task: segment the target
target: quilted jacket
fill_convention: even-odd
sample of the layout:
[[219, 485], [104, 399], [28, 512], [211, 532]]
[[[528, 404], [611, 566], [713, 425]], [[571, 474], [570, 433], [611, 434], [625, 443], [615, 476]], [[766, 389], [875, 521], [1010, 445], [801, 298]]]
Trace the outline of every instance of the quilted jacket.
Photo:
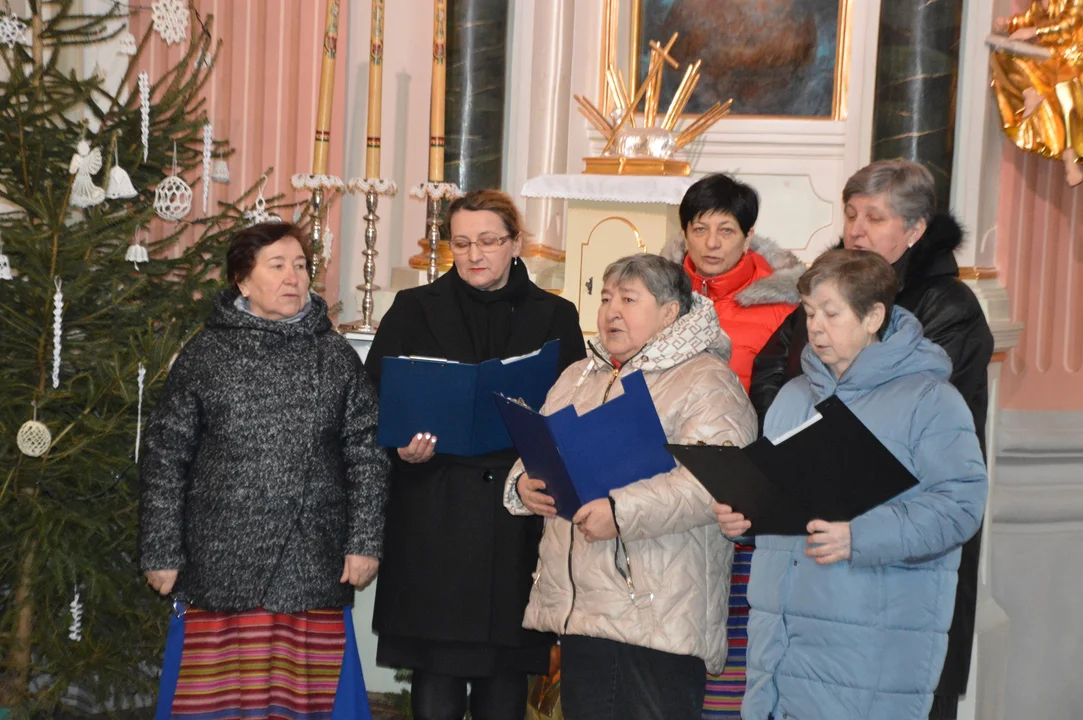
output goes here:
[[960, 393], [947, 381], [952, 368], [946, 352], [922, 335], [922, 327], [910, 312], [896, 306], [883, 342], [864, 348], [839, 380], [806, 346], [802, 358], [804, 375], [787, 383], [768, 412], [765, 433], [773, 439], [803, 422], [814, 413], [813, 404], [835, 394], [918, 479], [920, 485], [851, 521], [851, 560], [822, 566], [805, 556], [806, 537], [758, 536], [748, 593], [751, 610], [748, 631], [747, 689], [741, 713], [745, 720], [916, 720], [928, 717], [947, 648], [962, 544], [978, 531], [985, 504], [988, 481], [971, 415]]
[[[536, 630], [603, 638], [672, 653], [702, 657], [709, 671], [720, 672], [726, 659], [726, 616], [733, 545], [722, 536], [712, 515], [710, 494], [680, 465], [672, 471], [643, 479], [612, 492], [619, 531], [627, 549], [633, 588], [617, 572], [614, 560], [618, 541], [587, 543], [567, 519], [547, 519], [524, 626]], [[729, 341], [720, 329], [713, 304], [697, 295], [692, 310], [649, 342], [639, 354], [615, 371], [604, 348], [593, 346], [593, 356], [568, 367], [550, 392], [542, 411], [547, 414], [572, 404], [580, 414], [599, 406], [609, 385], [611, 399], [623, 392], [617, 378], [642, 370], [669, 442], [746, 445], [756, 438], [756, 416], [736, 376], [721, 358], [729, 358]], [[530, 514], [519, 499], [513, 483], [523, 468], [520, 461], [512, 469], [505, 486], [504, 503], [513, 514]]]

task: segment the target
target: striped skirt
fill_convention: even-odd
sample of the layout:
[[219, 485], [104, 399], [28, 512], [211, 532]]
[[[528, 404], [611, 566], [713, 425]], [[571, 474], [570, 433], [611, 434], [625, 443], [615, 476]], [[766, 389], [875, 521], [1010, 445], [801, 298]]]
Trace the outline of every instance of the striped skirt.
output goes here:
[[741, 707], [746, 684], [747, 629], [749, 610], [747, 591], [753, 546], [736, 545], [732, 571], [727, 624], [728, 636], [728, 653], [726, 666], [721, 675], [708, 675], [702, 720], [719, 720], [725, 718], [740, 719]]
[[228, 718], [302, 720], [338, 720], [342, 718], [371, 720], [352, 623], [350, 607], [288, 614], [271, 613], [260, 609], [241, 612], [213, 612], [190, 609], [182, 616], [174, 616], [168, 639], [156, 720], [224, 720]]

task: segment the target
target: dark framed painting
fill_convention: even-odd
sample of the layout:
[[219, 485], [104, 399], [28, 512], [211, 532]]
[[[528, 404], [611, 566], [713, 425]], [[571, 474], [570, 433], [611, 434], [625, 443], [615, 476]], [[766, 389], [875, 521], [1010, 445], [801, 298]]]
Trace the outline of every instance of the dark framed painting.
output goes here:
[[[652, 40], [663, 44], [676, 32], [679, 36], [670, 53], [682, 66], [702, 59], [700, 81], [684, 113], [700, 114], [714, 104], [733, 98], [732, 116], [771, 116], [793, 118], [844, 119], [851, 0], [631, 0], [630, 74], [639, 86], [646, 78]], [[663, 73], [660, 108], [667, 108], [683, 74], [669, 68]]]

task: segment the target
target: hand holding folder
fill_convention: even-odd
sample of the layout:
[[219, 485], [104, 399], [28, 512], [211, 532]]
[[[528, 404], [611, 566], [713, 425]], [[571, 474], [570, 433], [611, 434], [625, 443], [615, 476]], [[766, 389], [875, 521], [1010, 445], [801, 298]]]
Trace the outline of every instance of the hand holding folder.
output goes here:
[[818, 416], [773, 443], [764, 437], [746, 447], [666, 445], [667, 449], [697, 478], [718, 502], [731, 507], [751, 522], [750, 535], [805, 535], [808, 521], [820, 519], [832, 522], [848, 522], [919, 484], [916, 479], [837, 397], [832, 396], [817, 405]]
[[501, 393], [540, 406], [556, 379], [559, 356], [559, 340], [551, 340], [534, 353], [517, 358], [490, 360], [476, 365], [431, 358], [387, 357], [383, 359], [377, 441], [381, 446], [397, 448], [406, 447], [417, 432], [429, 432], [439, 438], [438, 451], [445, 454], [472, 457], [510, 448], [512, 443], [494, 403], [494, 393]]
[[554, 498], [558, 515], [570, 520], [582, 505], [608, 495], [610, 491], [674, 468], [677, 464], [665, 449], [666, 437], [641, 371], [620, 378], [625, 393], [580, 416], [571, 405], [546, 416], [505, 397], [497, 397], [498, 408], [529, 476], [546, 482], [546, 492]]

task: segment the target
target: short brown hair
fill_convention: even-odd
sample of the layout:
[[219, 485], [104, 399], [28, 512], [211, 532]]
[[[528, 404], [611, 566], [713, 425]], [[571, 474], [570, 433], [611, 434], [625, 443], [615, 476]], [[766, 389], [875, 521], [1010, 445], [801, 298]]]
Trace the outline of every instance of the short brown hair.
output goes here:
[[838, 249], [822, 253], [798, 280], [797, 291], [806, 298], [820, 285], [826, 282], [835, 282], [844, 300], [859, 318], [864, 319], [878, 302], [885, 307], [885, 319], [876, 334], [882, 339], [890, 320], [898, 289], [898, 279], [892, 266], [876, 252]]
[[311, 271], [313, 264], [313, 252], [311, 242], [301, 228], [293, 224], [281, 222], [265, 222], [246, 227], [236, 234], [231, 241], [226, 258], [226, 279], [235, 291], [239, 291], [239, 286], [251, 273], [255, 265], [256, 257], [261, 249], [286, 237], [290, 237], [298, 240], [306, 260], [306, 270]]
[[445, 232], [445, 236], [450, 236], [450, 220], [458, 211], [487, 211], [492, 212], [499, 216], [506, 230], [513, 240], [520, 237], [526, 238], [530, 235], [525, 228], [525, 223], [522, 216], [510, 195], [499, 190], [488, 189], [468, 192], [450, 203], [448, 208]]

